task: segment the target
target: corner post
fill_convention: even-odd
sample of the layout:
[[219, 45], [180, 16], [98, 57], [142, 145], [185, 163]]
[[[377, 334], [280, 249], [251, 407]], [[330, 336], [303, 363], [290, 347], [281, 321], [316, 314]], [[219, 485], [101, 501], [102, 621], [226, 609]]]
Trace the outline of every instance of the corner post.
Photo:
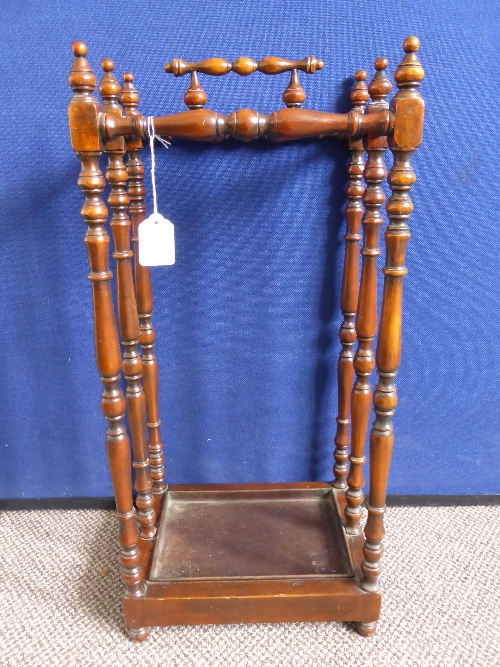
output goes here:
[[[128, 214], [129, 197], [127, 193], [127, 170], [124, 164], [125, 145], [123, 137], [105, 142], [105, 151], [108, 157], [108, 163], [105, 176], [110, 188], [108, 203], [112, 212], [110, 226], [114, 243], [113, 257], [116, 261], [118, 324], [123, 351], [122, 368], [126, 383], [126, 405], [133, 452], [133, 461], [132, 465], [135, 470], [135, 480], [137, 515], [141, 528], [140, 534], [143, 539], [151, 539], [156, 535], [155, 517], [149, 461], [146, 440], [146, 402], [142, 384], [143, 364], [139, 348], [139, 323], [132, 269], [132, 252], [130, 246], [130, 232], [131, 224]], [[103, 113], [121, 118], [123, 112], [118, 100], [121, 88], [113, 74], [114, 64], [112, 60], [106, 58], [101, 64], [104, 73], [99, 86], [99, 91], [103, 100]]]
[[[383, 217], [380, 210], [385, 200], [385, 195], [381, 186], [387, 175], [384, 157], [388, 144], [386, 135], [376, 136], [369, 133], [364, 137], [368, 158], [364, 172], [364, 176], [367, 186], [362, 198], [365, 206], [365, 212], [362, 219], [363, 235], [361, 280], [356, 318], [356, 333], [358, 344], [354, 359], [355, 383], [352, 389], [352, 441], [349, 472], [347, 480], [348, 488], [346, 494], [346, 533], [354, 535], [361, 534], [361, 523], [364, 479], [363, 468], [365, 461], [365, 446], [371, 409], [372, 395], [371, 375], [375, 364], [375, 356], [372, 346], [377, 330], [377, 275], [379, 250], [379, 235]], [[393, 87], [385, 72], [388, 62], [386, 58], [381, 57], [376, 59], [374, 64], [376, 72], [368, 88], [372, 100], [367, 109], [368, 115], [389, 109], [386, 99]]]
[[378, 591], [380, 587], [378, 579], [381, 573], [381, 560], [383, 553], [384, 519], [387, 483], [394, 439], [392, 418], [397, 402], [397, 395], [394, 380], [400, 363], [401, 345], [402, 298], [403, 277], [408, 273], [404, 265], [406, 249], [410, 234], [407, 222], [413, 209], [409, 192], [416, 179], [411, 164], [411, 157], [422, 141], [424, 103], [417, 89], [425, 73], [415, 54], [419, 47], [419, 40], [412, 36], [404, 40], [403, 47], [406, 54], [395, 73], [395, 80], [399, 90], [391, 102], [391, 108], [394, 114], [394, 128], [388, 142], [395, 159], [388, 180], [392, 193], [386, 205], [389, 222], [385, 235], [386, 247], [386, 260], [384, 270], [384, 288], [376, 357], [378, 378], [373, 400], [376, 417], [372, 427], [370, 439], [370, 490], [362, 567], [363, 575], [360, 586], [367, 591]]
[[[145, 219], [146, 209], [145, 202], [144, 165], [141, 159], [142, 140], [137, 137], [126, 137], [126, 143], [128, 158], [126, 165], [128, 174], [129, 213], [132, 225], [132, 247], [134, 254], [135, 287], [139, 321], [139, 340], [142, 351], [144, 393], [146, 398], [148, 445], [153, 493], [155, 498], [155, 505], [158, 509], [159, 498], [166, 490], [163, 445], [160, 429], [161, 424], [158, 403], [158, 365], [154, 350], [156, 337], [153, 321], [153, 300], [151, 280], [149, 267], [141, 265], [138, 260], [138, 226]], [[124, 82], [121, 94], [121, 101], [126, 117], [133, 118], [140, 115], [138, 109], [139, 95], [134, 86], [132, 73], [125, 73], [123, 77]]]
[[95, 77], [86, 59], [87, 47], [83, 42], [75, 42], [72, 47], [75, 58], [68, 79], [74, 94], [69, 104], [68, 112], [70, 133], [72, 146], [81, 163], [78, 184], [85, 198], [81, 213], [87, 228], [84, 240], [87, 249], [90, 267], [89, 278], [92, 286], [94, 319], [94, 334], [96, 361], [103, 386], [101, 407], [107, 423], [106, 436], [107, 455], [116, 502], [119, 527], [120, 558], [122, 566], [122, 576], [125, 586], [125, 597], [132, 598], [142, 597], [144, 590], [143, 571], [141, 565], [132, 495], [130, 444], [124, 423], [125, 399], [119, 385], [121, 358], [110, 284], [111, 275], [108, 258], [109, 237], [105, 228], [107, 210], [101, 196], [105, 185], [104, 178], [99, 166], [99, 158], [102, 152], [98, 124], [99, 105], [93, 94], [96, 83]]
[[[354, 375], [353, 361], [354, 357], [353, 350], [356, 340], [355, 320], [359, 291], [359, 257], [360, 227], [363, 210], [362, 198], [365, 190], [363, 182], [364, 162], [364, 148], [362, 138], [349, 137], [350, 158], [347, 170], [349, 180], [346, 188], [347, 200], [345, 208], [346, 227], [344, 260], [340, 304], [343, 319], [339, 332], [339, 338], [342, 347], [339, 356], [337, 369], [338, 389], [338, 400], [337, 427], [335, 436], [334, 465], [334, 479], [333, 486], [338, 489], [347, 489], [348, 464], [350, 440], [349, 427], [351, 420], [351, 397]], [[362, 115], [370, 97], [366, 83], [367, 73], [363, 70], [357, 70], [354, 76], [355, 83], [350, 93], [352, 112]]]

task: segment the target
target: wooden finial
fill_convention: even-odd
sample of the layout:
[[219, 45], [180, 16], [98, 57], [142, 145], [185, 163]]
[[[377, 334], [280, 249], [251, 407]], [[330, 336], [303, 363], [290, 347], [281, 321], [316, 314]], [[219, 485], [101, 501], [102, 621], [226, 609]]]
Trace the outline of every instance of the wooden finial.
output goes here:
[[418, 51], [420, 44], [418, 37], [414, 36], [409, 36], [404, 40], [403, 45], [403, 50], [407, 53], [412, 53]]
[[399, 89], [410, 88], [415, 88], [419, 86], [421, 81], [424, 77], [424, 71], [420, 63], [416, 54], [420, 45], [419, 39], [415, 36], [408, 36], [403, 43], [403, 49], [406, 54], [396, 70], [394, 76], [397, 85]]
[[207, 101], [207, 95], [201, 86], [198, 79], [197, 73], [194, 70], [191, 74], [191, 80], [188, 88], [184, 95], [184, 102], [188, 108], [192, 110], [197, 109], [202, 109], [205, 105]]
[[122, 88], [121, 97], [121, 103], [125, 110], [136, 110], [138, 106], [139, 102], [139, 95], [133, 83], [134, 79], [134, 75], [129, 72], [123, 74], [123, 79], [124, 83]]
[[114, 62], [110, 59], [105, 59], [101, 61], [101, 67], [104, 73], [98, 88], [100, 94], [105, 104], [113, 106], [119, 104], [119, 96], [121, 89], [119, 82], [116, 79], [113, 73], [114, 67]]
[[[368, 88], [369, 93], [373, 103], [382, 108], [387, 108], [386, 99], [392, 89], [392, 85], [385, 71], [388, 65], [388, 61], [385, 57], [380, 57], [375, 60], [374, 65], [376, 72], [371, 82], [369, 83]], [[383, 107], [379, 104], [383, 102]]]
[[381, 71], [386, 69], [388, 65], [388, 60], [384, 57], [380, 57], [375, 60], [374, 66], [377, 71]]
[[350, 97], [352, 109], [358, 109], [362, 111], [366, 105], [370, 97], [366, 83], [367, 75], [366, 71], [362, 70], [357, 70], [354, 75], [355, 83], [350, 93]]
[[85, 57], [87, 53], [87, 46], [81, 41], [77, 41], [72, 44], [72, 51], [75, 57], [68, 79], [69, 85], [75, 93], [91, 92], [95, 90], [96, 83], [96, 79], [90, 66]]
[[104, 72], [110, 72], [114, 71], [114, 62], [110, 59], [103, 59], [101, 62], [101, 68], [102, 68]]
[[282, 98], [287, 107], [301, 107], [306, 98], [306, 94], [299, 82], [297, 69], [293, 69], [291, 75], [290, 81], [282, 96]]
[[74, 56], [77, 57], [85, 57], [87, 54], [87, 47], [85, 43], [81, 41], [75, 41], [72, 45], [72, 51]]

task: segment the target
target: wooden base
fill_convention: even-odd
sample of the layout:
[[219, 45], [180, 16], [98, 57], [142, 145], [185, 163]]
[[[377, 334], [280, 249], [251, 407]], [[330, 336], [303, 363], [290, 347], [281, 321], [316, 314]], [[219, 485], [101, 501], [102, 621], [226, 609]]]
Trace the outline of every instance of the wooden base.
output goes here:
[[364, 592], [359, 587], [362, 536], [346, 536], [341, 518], [345, 504], [344, 492], [323, 483], [169, 486], [160, 514], [157, 540], [140, 542], [147, 581], [145, 595], [141, 598], [123, 600], [128, 629], [145, 629], [152, 626], [308, 621], [357, 621], [362, 628], [375, 625], [380, 613], [381, 594]]

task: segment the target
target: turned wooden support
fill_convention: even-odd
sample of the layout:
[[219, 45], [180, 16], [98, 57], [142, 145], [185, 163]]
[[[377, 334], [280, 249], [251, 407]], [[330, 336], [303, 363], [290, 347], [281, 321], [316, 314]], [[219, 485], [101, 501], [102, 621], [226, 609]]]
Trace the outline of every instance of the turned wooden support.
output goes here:
[[[159, 417], [158, 400], [158, 368], [154, 349], [156, 337], [152, 319], [153, 313], [153, 298], [149, 267], [143, 266], [138, 262], [138, 226], [144, 220], [146, 212], [145, 201], [144, 166], [141, 157], [142, 142], [141, 138], [127, 137], [126, 145], [128, 154], [127, 168], [128, 174], [128, 192], [130, 200], [129, 211], [132, 224], [132, 244], [134, 255], [135, 286], [139, 320], [139, 340], [142, 351], [143, 373], [143, 383], [146, 400], [148, 443], [153, 494], [160, 494], [166, 491], [163, 446], [160, 430], [161, 421]], [[138, 115], [139, 96], [133, 84], [134, 77], [130, 72], [123, 76], [124, 82], [121, 95], [121, 100], [126, 116], [131, 117]]]
[[[136, 503], [138, 510], [137, 517], [141, 525], [141, 537], [148, 539], [155, 536], [155, 512], [153, 507], [152, 486], [146, 442], [146, 405], [142, 382], [142, 360], [139, 350], [139, 323], [132, 271], [132, 252], [130, 246], [130, 230], [131, 224], [128, 214], [129, 198], [126, 187], [128, 175], [123, 160], [125, 152], [124, 138], [120, 137], [106, 143], [105, 151], [108, 156], [108, 166], [106, 172], [106, 180], [111, 185], [108, 200], [112, 213], [110, 225], [114, 242], [113, 257], [116, 261], [118, 322], [123, 350], [122, 368], [126, 383], [127, 412], [134, 457], [133, 465], [135, 472]], [[99, 88], [100, 93], [104, 103], [102, 108], [104, 113], [118, 117], [122, 117], [122, 109], [118, 101], [121, 88], [113, 74], [114, 64], [110, 59], [102, 60], [101, 66], [104, 72]]]
[[81, 213], [87, 229], [84, 239], [88, 254], [93, 297], [95, 350], [97, 367], [103, 384], [101, 407], [108, 425], [106, 431], [106, 449], [116, 503], [119, 526], [120, 557], [126, 597], [141, 597], [144, 591], [143, 575], [138, 544], [138, 535], [132, 496], [130, 445], [124, 422], [126, 403], [119, 384], [121, 358], [110, 284], [111, 274], [108, 261], [109, 237], [105, 228], [107, 209], [101, 196], [106, 184], [98, 163], [102, 148], [99, 136], [98, 121], [99, 105], [93, 94], [96, 83], [95, 77], [86, 59], [87, 48], [83, 42], [75, 42], [72, 49], [75, 57], [69, 76], [69, 83], [74, 93], [68, 108], [69, 123], [72, 146], [81, 163], [78, 184], [85, 198]]
[[280, 74], [295, 69], [310, 74], [322, 69], [324, 65], [323, 61], [310, 56], [300, 60], [292, 61], [273, 56], [269, 56], [257, 62], [248, 57], [241, 57], [233, 62], [220, 58], [213, 58], [198, 62], [187, 62], [179, 59], [175, 59], [165, 65], [165, 71], [177, 77], [190, 73], [195, 72], [216, 76], [222, 76], [232, 71], [241, 76], [247, 76], [257, 71], [270, 75]]
[[[363, 183], [364, 161], [364, 148], [362, 139], [349, 139], [349, 147], [351, 156], [347, 168], [349, 179], [346, 189], [347, 199], [345, 210], [346, 224], [345, 249], [340, 304], [343, 320], [339, 332], [339, 337], [342, 348], [339, 355], [337, 376], [338, 384], [338, 399], [337, 428], [335, 437], [334, 466], [334, 487], [341, 489], [347, 488], [346, 478], [348, 471], [348, 450], [350, 442], [349, 430], [351, 407], [351, 396], [354, 374], [353, 361], [354, 357], [353, 348], [356, 340], [355, 317], [358, 301], [358, 273], [360, 230], [361, 219], [363, 212], [362, 197], [365, 189]], [[350, 95], [353, 112], [363, 114], [370, 96], [365, 82], [367, 75], [365, 71], [360, 70], [355, 73], [355, 83]]]
[[415, 37], [408, 37], [402, 45], [406, 55], [394, 74], [398, 92], [390, 103], [396, 118], [393, 134], [389, 137], [389, 146], [395, 159], [388, 178], [391, 194], [386, 206], [389, 222], [385, 235], [386, 257], [384, 270], [384, 287], [376, 356], [378, 380], [373, 399], [376, 417], [372, 427], [370, 439], [370, 490], [368, 506], [368, 518], [365, 530], [362, 588], [367, 591], [378, 591], [383, 551], [384, 519], [387, 483], [394, 439], [392, 418], [397, 402], [396, 388], [394, 381], [400, 361], [401, 345], [402, 297], [403, 278], [407, 271], [404, 264], [407, 244], [410, 236], [407, 222], [414, 207], [409, 194], [415, 178], [410, 159], [422, 140], [424, 103], [417, 89], [424, 76], [424, 71], [419, 62], [416, 53], [419, 47], [419, 40]]
[[184, 102], [189, 109], [193, 110], [198, 109], [202, 109], [205, 105], [207, 101], [207, 94], [200, 85], [196, 71], [192, 71], [189, 87], [184, 95]]
[[290, 81], [282, 96], [282, 98], [287, 107], [292, 108], [300, 108], [306, 99], [306, 94], [299, 81], [297, 69], [293, 69], [291, 75]]
[[[359, 137], [367, 133], [377, 136], [386, 135], [391, 131], [394, 121], [393, 115], [387, 110], [363, 116], [353, 111], [345, 115], [299, 108], [282, 108], [266, 116], [250, 109], [241, 109], [226, 116], [208, 109], [195, 109], [168, 116], [154, 118], [155, 134], [177, 138], [208, 142], [218, 142], [231, 137], [246, 142], [261, 138], [274, 142], [281, 142], [321, 136]], [[119, 118], [107, 114], [103, 119], [102, 126], [103, 138], [108, 140], [121, 136], [138, 136], [144, 140], [148, 140], [147, 118], [140, 115], [133, 117]]]
[[[347, 480], [348, 488], [346, 495], [346, 531], [350, 534], [359, 534], [361, 530], [360, 522], [364, 497], [363, 490], [364, 483], [363, 468], [365, 461], [365, 446], [372, 399], [372, 389], [370, 379], [375, 363], [374, 353], [372, 347], [377, 330], [377, 264], [380, 253], [379, 244], [379, 233], [383, 218], [380, 210], [386, 198], [381, 186], [387, 175], [384, 159], [384, 154], [388, 146], [386, 137], [368, 134], [365, 139], [365, 145], [368, 157], [364, 172], [364, 178], [367, 186], [362, 198], [366, 209], [362, 219], [363, 232], [362, 263], [359, 299], [356, 317], [356, 333], [358, 345], [354, 360], [356, 379], [352, 392], [352, 439], [349, 472]], [[376, 73], [368, 87], [369, 92], [372, 100], [367, 109], [369, 115], [389, 108], [386, 99], [392, 88], [385, 72], [388, 62], [386, 58], [378, 58], [375, 62]]]

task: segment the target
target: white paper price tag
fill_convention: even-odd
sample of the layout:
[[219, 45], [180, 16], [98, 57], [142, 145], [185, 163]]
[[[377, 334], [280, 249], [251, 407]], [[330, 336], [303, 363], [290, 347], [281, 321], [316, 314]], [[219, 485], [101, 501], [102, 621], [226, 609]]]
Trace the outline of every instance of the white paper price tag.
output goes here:
[[174, 225], [167, 219], [158, 213], [153, 213], [138, 226], [139, 263], [143, 266], [152, 266], [171, 265], [175, 263]]

